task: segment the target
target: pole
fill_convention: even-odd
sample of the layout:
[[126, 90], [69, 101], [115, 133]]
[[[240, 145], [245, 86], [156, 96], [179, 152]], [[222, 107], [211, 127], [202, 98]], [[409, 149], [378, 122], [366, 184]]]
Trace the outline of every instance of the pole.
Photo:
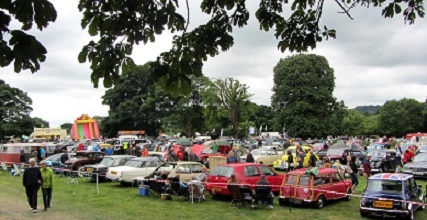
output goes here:
[[289, 210], [291, 214], [292, 202], [292, 194], [291, 185], [289, 185], [290, 190], [289, 188], [290, 196], [289, 202], [290, 206], [290, 209]]
[[99, 175], [100, 174], [96, 173], [96, 180], [97, 192], [98, 196], [100, 194], [99, 189]]

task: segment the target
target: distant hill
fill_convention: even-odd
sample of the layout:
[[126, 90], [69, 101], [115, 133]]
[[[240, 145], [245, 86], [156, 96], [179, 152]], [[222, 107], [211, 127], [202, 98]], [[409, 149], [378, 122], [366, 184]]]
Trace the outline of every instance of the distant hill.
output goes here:
[[369, 105], [371, 106], [358, 106], [354, 109], [362, 113], [367, 113], [374, 114], [378, 112], [378, 111], [382, 106], [379, 105], [375, 106]]

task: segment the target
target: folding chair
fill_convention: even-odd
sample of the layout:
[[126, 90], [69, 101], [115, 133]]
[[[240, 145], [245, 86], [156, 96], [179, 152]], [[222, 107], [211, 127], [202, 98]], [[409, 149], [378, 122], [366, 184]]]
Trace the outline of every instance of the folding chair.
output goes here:
[[165, 184], [166, 183], [155, 180], [149, 180], [145, 182], [149, 187], [149, 189], [152, 195], [160, 198], [162, 191], [162, 189]]
[[182, 200], [187, 200], [188, 196], [188, 188], [181, 187], [180, 183], [179, 182], [180, 180], [175, 178], [171, 178], [170, 180], [171, 188], [171, 195], [174, 195], [178, 197], [182, 197], [184, 199]]
[[271, 195], [271, 189], [270, 187], [262, 186], [257, 186], [256, 188], [255, 186], [254, 205], [258, 205], [257, 204], [258, 201], [265, 202], [268, 206], [270, 208], [272, 204], [271, 203], [272, 198]]
[[240, 209], [241, 206], [245, 207], [245, 199], [243, 195], [241, 193], [240, 186], [238, 185], [228, 185], [227, 187], [230, 192], [231, 192], [232, 196], [232, 200], [230, 204], [230, 206], [234, 206], [233, 205]]
[[76, 172], [68, 171], [67, 174], [67, 184], [72, 184], [70, 183], [79, 184], [78, 177], [78, 173]]
[[8, 172], [9, 172], [9, 171], [8, 167], [4, 161], [3, 163], [2, 161], [1, 166], [3, 170], [3, 171]]
[[201, 200], [204, 199], [204, 187], [201, 182], [197, 181], [192, 181], [188, 183], [189, 190], [190, 190], [188, 194], [189, 199], [193, 204], [195, 199], [196, 200], [200, 203]]
[[16, 164], [13, 164], [13, 168], [15, 171], [13, 176], [21, 176], [21, 175], [23, 171], [24, 170], [20, 170], [22, 169]]

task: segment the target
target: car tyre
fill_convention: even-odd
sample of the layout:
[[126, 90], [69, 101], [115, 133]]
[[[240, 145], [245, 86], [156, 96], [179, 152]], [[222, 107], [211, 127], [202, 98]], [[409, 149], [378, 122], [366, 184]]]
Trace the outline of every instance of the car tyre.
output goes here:
[[361, 217], [368, 217], [369, 215], [369, 213], [365, 213], [361, 211], [360, 212]]
[[317, 200], [314, 204], [315, 207], [319, 209], [322, 209], [324, 206], [326, 200], [324, 196], [322, 195], [320, 196], [319, 196]]

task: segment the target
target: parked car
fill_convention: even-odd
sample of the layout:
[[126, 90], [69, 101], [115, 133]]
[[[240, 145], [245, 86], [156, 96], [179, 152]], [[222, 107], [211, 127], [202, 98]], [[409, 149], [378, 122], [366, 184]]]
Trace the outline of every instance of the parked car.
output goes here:
[[372, 166], [371, 172], [374, 173], [391, 173], [395, 172], [396, 167], [394, 159], [397, 153], [393, 150], [374, 150], [370, 152], [371, 156], [371, 168]]
[[254, 163], [233, 163], [229, 164], [225, 164], [216, 166], [211, 173], [206, 183], [206, 190], [213, 195], [231, 195], [231, 192], [228, 190], [226, 182], [231, 178], [231, 174], [235, 174], [236, 178], [240, 181], [241, 184], [245, 185], [247, 184], [253, 191], [255, 188], [256, 182], [260, 179], [261, 175], [265, 175], [272, 186], [271, 189], [274, 192], [278, 192], [284, 176], [283, 174], [279, 174], [272, 169], [268, 166], [264, 164]]
[[360, 150], [354, 150], [347, 146], [347, 147], [342, 148], [338, 148], [328, 149], [327, 154], [328, 159], [332, 162], [339, 159], [344, 156], [342, 155], [349, 156], [356, 156], [357, 158], [356, 164], [359, 165], [360, 165], [362, 161], [366, 158], [367, 154], [367, 153]]
[[181, 181], [185, 183], [189, 182], [194, 176], [198, 176], [201, 172], [202, 174], [202, 169], [204, 165], [198, 162], [184, 161], [179, 161], [175, 162], [167, 162], [163, 163], [156, 168], [151, 174], [146, 177], [147, 179], [152, 178], [155, 176], [163, 176], [166, 178], [173, 178], [179, 175]]
[[[289, 156], [285, 153], [281, 158], [273, 162], [273, 167], [278, 170], [287, 170], [288, 166], [289, 166], [287, 162], [288, 157]], [[306, 155], [303, 162], [303, 166], [306, 167], [309, 165], [310, 153], [311, 147], [304, 145], [302, 147], [306, 153]], [[291, 151], [294, 158], [294, 162], [295, 164], [297, 160], [296, 157], [296, 146], [291, 146], [286, 149], [286, 152]], [[319, 162], [319, 158], [316, 156], [318, 160]]]
[[69, 169], [73, 171], [78, 171], [80, 176], [81, 176], [84, 171], [84, 167], [85, 165], [96, 164], [101, 162], [104, 156], [104, 152], [94, 151], [78, 151], [75, 156], [76, 157], [70, 158], [65, 162], [65, 168]]
[[[57, 167], [62, 167], [66, 166], [61, 162], [61, 156], [65, 153], [59, 153], [48, 157], [45, 159], [46, 163], [47, 166], [52, 167], [59, 168]], [[74, 153], [68, 153], [68, 157], [70, 158], [75, 157], [76, 154]]]
[[427, 144], [425, 143], [423, 143], [419, 145], [418, 150], [419, 148], [419, 153], [427, 153]]
[[414, 219], [414, 213], [419, 207], [422, 211], [425, 207], [425, 195], [422, 195], [421, 186], [417, 185], [413, 175], [397, 173], [384, 173], [382, 174], [377, 174], [369, 178], [366, 189], [364, 191], [360, 203], [360, 215], [363, 217], [373, 216], [382, 217], [395, 217], [399, 219]]
[[287, 173], [282, 184], [279, 196], [279, 205], [289, 204], [291, 202], [294, 204], [302, 204], [307, 203], [317, 208], [322, 208], [327, 201], [341, 199], [351, 200], [351, 189], [352, 185], [350, 180], [344, 179], [338, 171], [338, 170], [331, 168], [318, 168], [318, 175], [316, 176], [310, 174], [306, 174], [307, 169], [299, 169]]
[[367, 147], [367, 152], [369, 152], [375, 150], [381, 150], [385, 149], [384, 144], [382, 143], [370, 143]]
[[403, 172], [408, 174], [412, 174], [414, 177], [423, 178], [427, 177], [427, 153], [419, 153], [419, 154], [415, 156], [413, 161], [405, 164], [404, 167]]
[[262, 146], [263, 149], [268, 149], [276, 151], [279, 155], [283, 155], [284, 153], [284, 148], [283, 148], [281, 144], [280, 146], [280, 142], [272, 142], [274, 143], [270, 146]]
[[107, 178], [113, 181], [118, 181], [123, 185], [133, 183], [135, 178], [139, 177], [143, 178], [148, 175], [152, 173], [162, 162], [156, 157], [138, 157], [130, 160], [123, 166], [112, 167], [107, 169]]
[[91, 181], [96, 181], [96, 175], [98, 175], [99, 180], [103, 180], [107, 179], [106, 177], [106, 173], [107, 169], [111, 167], [122, 166], [126, 164], [129, 160], [135, 158], [135, 156], [129, 155], [113, 155], [109, 156], [105, 156], [102, 161], [98, 164], [90, 165], [86, 165], [85, 168], [86, 175], [91, 177]]
[[[271, 166], [273, 165], [273, 162], [281, 158], [282, 156], [283, 155], [279, 155], [278, 152], [268, 147], [264, 146], [259, 149], [255, 149], [251, 151], [252, 156], [253, 155], [255, 162], [260, 163], [262, 160], [263, 164]], [[239, 157], [241, 162], [246, 162], [246, 155], [244, 155]]]

